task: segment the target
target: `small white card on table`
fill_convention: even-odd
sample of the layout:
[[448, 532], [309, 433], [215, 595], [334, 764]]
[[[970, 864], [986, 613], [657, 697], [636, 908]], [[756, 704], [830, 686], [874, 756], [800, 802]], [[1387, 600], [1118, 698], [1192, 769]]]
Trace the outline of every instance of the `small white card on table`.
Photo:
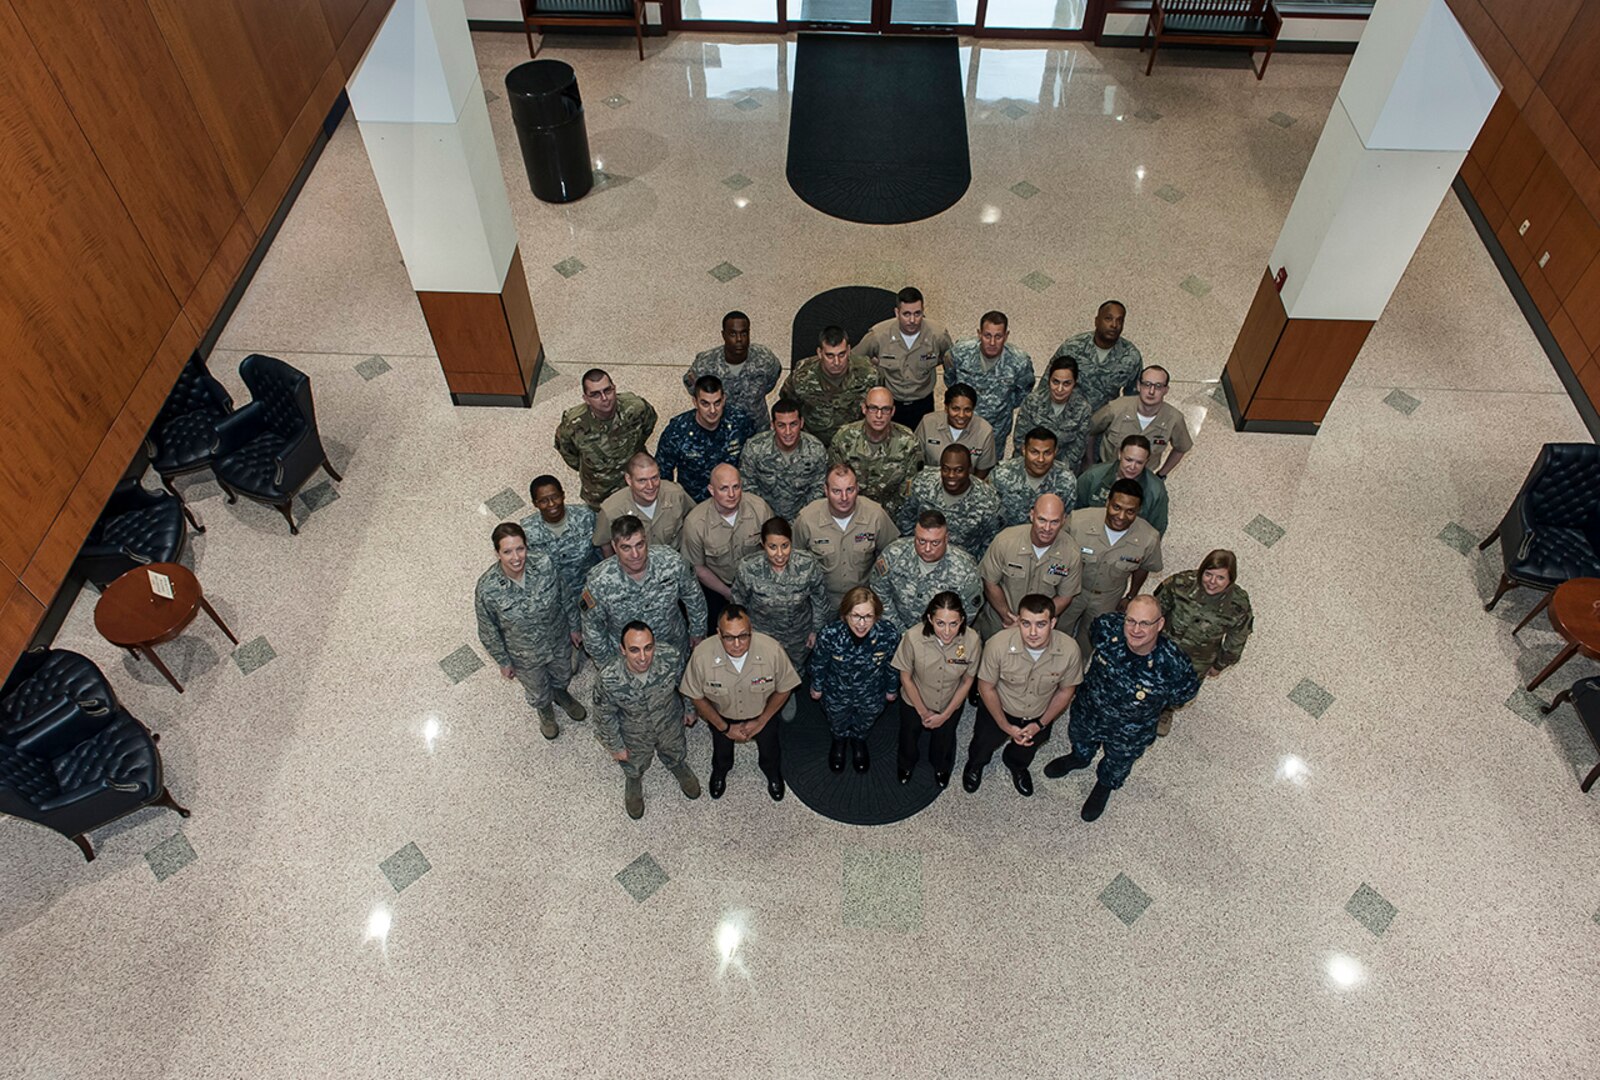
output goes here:
[[153, 593], [164, 598], [170, 599], [174, 598], [171, 579], [165, 575], [149, 569], [148, 573]]

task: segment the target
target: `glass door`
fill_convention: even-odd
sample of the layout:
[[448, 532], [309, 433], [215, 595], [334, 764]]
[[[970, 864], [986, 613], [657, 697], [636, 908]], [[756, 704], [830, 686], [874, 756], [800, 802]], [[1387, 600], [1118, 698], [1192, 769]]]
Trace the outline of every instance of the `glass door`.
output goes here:
[[825, 29], [871, 31], [879, 28], [877, 8], [882, 0], [786, 0], [788, 24], [793, 28], [814, 30]]
[[977, 25], [980, 0], [887, 0], [888, 10], [886, 30], [905, 32], [940, 32], [944, 33], [971, 32]]

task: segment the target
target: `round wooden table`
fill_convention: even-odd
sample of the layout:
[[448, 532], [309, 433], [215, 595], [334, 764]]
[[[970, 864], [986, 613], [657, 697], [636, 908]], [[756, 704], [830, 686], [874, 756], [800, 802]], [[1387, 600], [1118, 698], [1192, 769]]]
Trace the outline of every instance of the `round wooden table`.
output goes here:
[[[154, 646], [174, 640], [194, 619], [198, 610], [204, 610], [236, 646], [238, 640], [205, 598], [195, 575], [181, 564], [155, 563], [128, 571], [109, 585], [98, 600], [94, 615], [96, 630], [109, 642], [127, 649], [136, 657], [144, 655], [180, 694], [185, 690], [156, 653]], [[154, 593], [148, 570], [166, 576], [171, 582], [173, 597], [169, 599]]]
[[1566, 581], [1554, 590], [1547, 602], [1549, 619], [1553, 628], [1569, 643], [1526, 687], [1530, 693], [1580, 651], [1590, 658], [1600, 659], [1600, 578], [1577, 578]]

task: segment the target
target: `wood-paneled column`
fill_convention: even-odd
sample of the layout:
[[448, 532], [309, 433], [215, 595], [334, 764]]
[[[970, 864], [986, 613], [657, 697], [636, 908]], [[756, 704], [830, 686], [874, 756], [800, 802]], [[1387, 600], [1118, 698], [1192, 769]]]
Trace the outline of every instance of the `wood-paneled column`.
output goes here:
[[543, 353], [462, 0], [398, 0], [348, 85], [350, 99], [389, 217], [437, 350], [453, 402], [459, 405], [529, 405]]
[[1314, 434], [1415, 251], [1499, 93], [1499, 86], [1443, 0], [1386, 0], [1374, 10], [1262, 278], [1223, 375], [1223, 385], [1237, 430]]

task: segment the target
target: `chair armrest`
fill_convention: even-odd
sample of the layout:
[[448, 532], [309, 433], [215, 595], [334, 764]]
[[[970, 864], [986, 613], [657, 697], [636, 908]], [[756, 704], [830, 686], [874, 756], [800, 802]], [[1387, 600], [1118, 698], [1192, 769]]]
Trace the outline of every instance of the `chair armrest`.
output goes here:
[[216, 455], [220, 457], [236, 451], [258, 432], [259, 424], [259, 415], [262, 410], [261, 403], [253, 401], [216, 423], [218, 439]]
[[1267, 0], [1263, 16], [1265, 20], [1271, 29], [1272, 36], [1275, 40], [1280, 34], [1283, 22], [1281, 15], [1277, 10], [1274, 0]]
[[1520, 496], [1505, 515], [1500, 527], [1500, 540], [1504, 554], [1504, 560], [1507, 566], [1526, 559], [1535, 537], [1535, 528], [1528, 516], [1526, 500]]
[[[96, 782], [68, 791], [64, 791], [52, 798], [41, 801], [37, 808], [43, 813], [57, 813], [76, 808], [82, 811], [82, 805], [113, 790], [118, 790], [117, 786], [102, 778]], [[132, 794], [138, 791], [136, 786], [129, 785], [127, 794]]]
[[87, 699], [81, 702], [63, 698], [36, 714], [25, 727], [6, 733], [6, 742], [16, 750], [36, 757], [55, 758], [99, 733], [111, 722], [116, 714], [108, 702], [98, 699]]
[[322, 464], [325, 454], [316, 429], [307, 423], [300, 433], [284, 447], [278, 455], [274, 485], [287, 493], [301, 484]]
[[209, 378], [204, 385], [210, 398], [225, 415], [231, 415], [234, 411], [233, 399], [222, 384], [214, 378]]

